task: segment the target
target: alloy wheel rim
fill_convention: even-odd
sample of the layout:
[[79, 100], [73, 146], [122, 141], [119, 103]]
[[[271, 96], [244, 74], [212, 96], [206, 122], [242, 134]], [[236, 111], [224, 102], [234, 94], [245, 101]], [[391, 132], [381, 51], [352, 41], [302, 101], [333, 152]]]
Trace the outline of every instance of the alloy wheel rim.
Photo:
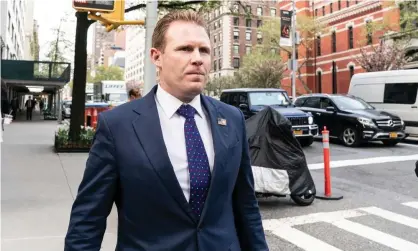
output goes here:
[[344, 142], [348, 145], [353, 145], [355, 142], [355, 133], [353, 129], [349, 128], [345, 129], [347, 130], [344, 130], [343, 134], [343, 138]]

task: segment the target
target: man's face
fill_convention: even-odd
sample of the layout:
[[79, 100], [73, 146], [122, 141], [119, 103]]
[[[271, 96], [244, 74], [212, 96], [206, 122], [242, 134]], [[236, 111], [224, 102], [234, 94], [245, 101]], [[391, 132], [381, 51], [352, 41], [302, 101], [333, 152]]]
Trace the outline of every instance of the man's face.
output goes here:
[[211, 47], [209, 37], [204, 28], [194, 23], [181, 21], [176, 21], [170, 24], [165, 36], [165, 48], [161, 51], [154, 48], [151, 51], [151, 56], [154, 62], [160, 71], [160, 84], [173, 95], [180, 99], [190, 100], [202, 92], [206, 84], [211, 64]]

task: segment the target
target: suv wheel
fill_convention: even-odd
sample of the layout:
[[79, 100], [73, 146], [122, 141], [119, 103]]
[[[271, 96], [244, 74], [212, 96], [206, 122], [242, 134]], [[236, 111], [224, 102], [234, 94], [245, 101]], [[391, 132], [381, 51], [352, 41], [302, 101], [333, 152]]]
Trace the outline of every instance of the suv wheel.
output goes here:
[[359, 137], [358, 133], [356, 129], [350, 126], [344, 129], [340, 137], [341, 139], [341, 140], [345, 146], [354, 147], [359, 145], [360, 143]]

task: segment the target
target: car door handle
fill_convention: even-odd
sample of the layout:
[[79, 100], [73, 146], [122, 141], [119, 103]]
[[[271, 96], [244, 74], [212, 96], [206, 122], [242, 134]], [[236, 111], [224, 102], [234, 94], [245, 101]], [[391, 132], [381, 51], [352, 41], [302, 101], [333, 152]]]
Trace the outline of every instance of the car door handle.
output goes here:
[[411, 108], [418, 108], [417, 106], [411, 106]]
[[316, 113], [316, 115], [320, 116], [322, 114], [320, 113]]

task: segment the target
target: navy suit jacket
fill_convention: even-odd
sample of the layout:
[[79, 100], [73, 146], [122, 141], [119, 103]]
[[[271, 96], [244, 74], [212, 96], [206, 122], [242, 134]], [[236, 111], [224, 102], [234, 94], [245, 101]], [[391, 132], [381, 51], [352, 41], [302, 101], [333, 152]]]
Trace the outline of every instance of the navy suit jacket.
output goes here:
[[[99, 251], [106, 226], [106, 221], [115, 201], [118, 211], [118, 237], [116, 250], [121, 251], [257, 251], [268, 251], [258, 205], [253, 188], [254, 183], [250, 161], [243, 114], [236, 108], [202, 95], [201, 101], [209, 116], [213, 136], [215, 155], [214, 167], [209, 192], [200, 220], [195, 217], [181, 189], [168, 156], [162, 134], [155, 98], [156, 85], [145, 97], [119, 106], [111, 110], [99, 114], [98, 123], [93, 145], [90, 151], [83, 178], [73, 205], [67, 234], [65, 238], [65, 251]], [[218, 124], [218, 118], [226, 119], [226, 125]]]

